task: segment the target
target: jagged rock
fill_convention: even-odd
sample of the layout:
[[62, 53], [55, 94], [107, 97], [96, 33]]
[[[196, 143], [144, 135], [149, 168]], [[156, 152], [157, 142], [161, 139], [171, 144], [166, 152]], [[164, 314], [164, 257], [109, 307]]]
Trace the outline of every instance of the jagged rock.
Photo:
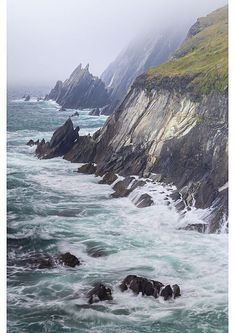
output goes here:
[[206, 230], [208, 226], [207, 224], [200, 223], [197, 223], [193, 224], [189, 224], [185, 227], [179, 228], [179, 230], [186, 230], [193, 231], [197, 231], [201, 233], [205, 233]]
[[99, 181], [99, 184], [106, 184], [110, 185], [115, 181], [116, 181], [118, 177], [114, 172], [110, 171], [111, 172], [107, 172], [104, 176], [103, 179]]
[[173, 294], [173, 291], [170, 285], [168, 285], [162, 289], [160, 295], [161, 296], [165, 299], [163, 300], [167, 300], [171, 298], [172, 298]]
[[55, 86], [51, 91], [46, 98], [54, 100], [60, 105], [64, 108], [80, 109], [102, 107], [109, 103], [109, 95], [102, 80], [90, 74], [88, 64], [83, 70], [81, 63], [72, 73], [69, 79], [65, 80], [64, 82], [58, 81]]
[[27, 144], [25, 145], [31, 146], [38, 145], [39, 144], [39, 140], [35, 141], [31, 139], [27, 142]]
[[64, 124], [55, 131], [50, 141], [51, 142], [45, 142], [44, 138], [38, 145], [36, 151], [36, 156], [40, 158], [47, 159], [59, 156], [62, 156], [68, 152], [73, 146], [76, 140], [78, 140], [79, 134], [78, 136], [79, 127], [73, 128], [73, 124], [70, 118], [64, 123]]
[[127, 189], [127, 187], [124, 181], [120, 181], [116, 183], [113, 188], [115, 192], [110, 195], [114, 198], [124, 197], [128, 196], [131, 192], [132, 191], [131, 189]]
[[96, 108], [92, 110], [89, 112], [89, 115], [96, 116], [100, 116], [100, 109], [98, 108]]
[[61, 254], [59, 257], [59, 261], [65, 265], [66, 266], [73, 267], [73, 269], [76, 265], [77, 266], [81, 264], [78, 258], [70, 253], [71, 252], [66, 252], [65, 254]]
[[154, 203], [153, 199], [152, 198], [149, 194], [145, 193], [141, 195], [138, 200], [136, 204], [137, 207], [140, 208], [148, 207], [153, 205]]
[[26, 95], [24, 99], [24, 101], [30, 101], [31, 98], [30, 95]]
[[112, 294], [112, 293], [111, 289], [106, 287], [105, 285], [101, 284], [97, 284], [88, 294], [89, 299], [88, 303], [91, 304], [95, 303], [100, 301], [111, 300], [113, 299]]
[[78, 167], [78, 171], [79, 173], [90, 174], [94, 174], [96, 171], [96, 166], [92, 163], [88, 163], [86, 164], [85, 164], [79, 168]]

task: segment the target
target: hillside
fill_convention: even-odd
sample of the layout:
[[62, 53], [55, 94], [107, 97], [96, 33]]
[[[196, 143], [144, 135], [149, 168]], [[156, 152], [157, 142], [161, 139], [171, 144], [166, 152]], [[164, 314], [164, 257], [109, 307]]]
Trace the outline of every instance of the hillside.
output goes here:
[[148, 72], [148, 79], [151, 80], [155, 78], [161, 80], [162, 77], [176, 78], [181, 77], [185, 77], [189, 78], [187, 89], [203, 93], [208, 93], [215, 89], [220, 92], [224, 92], [228, 86], [228, 7], [226, 6], [213, 12], [205, 17], [199, 18], [196, 23], [192, 26], [184, 43], [176, 52], [174, 59], [166, 63], [154, 68], [151, 68]]

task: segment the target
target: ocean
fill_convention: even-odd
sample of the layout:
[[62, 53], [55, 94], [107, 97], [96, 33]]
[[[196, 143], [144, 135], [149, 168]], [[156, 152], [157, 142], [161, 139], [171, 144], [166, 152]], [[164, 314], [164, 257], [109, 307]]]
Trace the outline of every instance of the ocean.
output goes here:
[[[45, 92], [38, 92], [28, 103], [22, 100], [22, 92], [15, 90], [8, 93], [7, 195], [8, 211], [7, 215], [8, 259], [7, 293], [8, 299], [8, 332], [13, 333], [49, 332], [108, 333], [158, 333], [224, 333], [228, 331], [228, 279], [227, 275], [228, 233], [208, 234], [201, 234], [195, 231], [178, 230], [188, 223], [200, 223], [204, 212], [194, 208], [182, 217], [176, 210], [173, 201], [168, 206], [165, 198], [166, 194], [171, 192], [172, 186], [160, 184], [147, 184], [144, 189], [136, 189], [129, 198], [114, 199], [109, 196], [113, 191], [109, 185], [98, 184], [100, 177], [75, 173], [80, 164], [71, 163], [60, 158], [48, 160], [38, 160], [34, 154], [35, 148], [25, 145], [30, 139], [49, 139], [56, 128], [64, 123], [74, 110], [59, 112], [59, 106], [53, 101], [37, 101], [36, 97]], [[130, 291], [122, 293], [118, 286], [129, 273], [160, 281], [165, 284], [180, 284], [182, 296], [173, 300], [165, 301], [161, 298], [137, 296]], [[59, 265], [50, 269], [35, 269], [28, 264], [31, 258], [40, 253], [56, 256], [69, 251], [78, 257], [82, 264], [74, 268]], [[105, 123], [107, 116], [94, 117], [89, 115], [89, 110], [78, 110], [80, 116], [72, 118], [75, 126], [79, 125], [81, 134], [92, 134]], [[101, 282], [112, 288], [113, 300], [89, 305], [86, 295], [96, 282]], [[139, 209], [132, 203], [143, 192], [149, 192], [153, 196], [155, 204], [150, 207]], [[96, 258], [89, 256], [89, 249], [98, 248], [103, 252], [104, 256]]]

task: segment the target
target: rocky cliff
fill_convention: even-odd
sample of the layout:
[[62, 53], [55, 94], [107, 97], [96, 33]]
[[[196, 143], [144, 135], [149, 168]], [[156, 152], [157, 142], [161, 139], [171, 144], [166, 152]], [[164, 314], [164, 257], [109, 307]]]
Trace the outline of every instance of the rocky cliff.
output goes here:
[[92, 75], [89, 71], [89, 66], [87, 65], [84, 69], [80, 64], [73, 72], [69, 78], [63, 82], [61, 81], [57, 81], [56, 85], [46, 97], [47, 100], [51, 99], [54, 100], [64, 108], [81, 108], [79, 109], [102, 107], [110, 103], [109, 96], [104, 84], [101, 79]]
[[122, 101], [131, 85], [138, 75], [143, 73], [150, 68], [165, 62], [172, 56], [177, 48], [183, 40], [185, 38], [187, 29], [183, 24], [178, 24], [176, 29], [172, 27], [161, 31], [152, 31], [149, 33], [132, 41], [106, 69], [101, 76], [101, 78], [105, 83], [110, 93], [111, 105], [104, 111], [108, 114], [111, 114], [119, 103]]
[[228, 181], [227, 169], [228, 157], [227, 139], [228, 135], [228, 94], [227, 19], [227, 7], [223, 7], [204, 18], [200, 18], [190, 30], [187, 38], [181, 48], [177, 50], [175, 58], [151, 70], [137, 78], [123, 101], [117, 110], [107, 121], [104, 127], [92, 137], [78, 139], [69, 152], [63, 157], [73, 162], [93, 162], [97, 164], [96, 173], [102, 175], [111, 171], [125, 176], [132, 175], [138, 175], [144, 177], [155, 175], [159, 181], [175, 185], [186, 205], [208, 210], [207, 220], [209, 224], [208, 231], [215, 232], [220, 229], [222, 222], [227, 219]]

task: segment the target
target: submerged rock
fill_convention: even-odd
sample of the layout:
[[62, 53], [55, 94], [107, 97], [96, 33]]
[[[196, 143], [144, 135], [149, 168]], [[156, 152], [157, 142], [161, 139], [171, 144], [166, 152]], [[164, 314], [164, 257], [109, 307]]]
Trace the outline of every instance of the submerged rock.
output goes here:
[[73, 267], [73, 269], [76, 265], [77, 266], [81, 264], [78, 258], [70, 253], [71, 252], [66, 252], [65, 254], [61, 254], [59, 257], [59, 261], [65, 265], [66, 266]]
[[105, 287], [105, 285], [101, 284], [97, 284], [88, 294], [89, 300], [89, 304], [92, 304], [100, 301], [111, 300], [113, 299], [112, 294], [112, 292], [110, 288]]
[[70, 116], [72, 117], [77, 116], [78, 118], [79, 114], [77, 110], [75, 113]]
[[66, 111], [66, 108], [61, 107], [59, 110], [61, 112], [62, 111]]
[[92, 163], [89, 163], [85, 164], [79, 168], [78, 169], [77, 173], [78, 171], [78, 173], [91, 174], [95, 174], [96, 170], [96, 166]]

